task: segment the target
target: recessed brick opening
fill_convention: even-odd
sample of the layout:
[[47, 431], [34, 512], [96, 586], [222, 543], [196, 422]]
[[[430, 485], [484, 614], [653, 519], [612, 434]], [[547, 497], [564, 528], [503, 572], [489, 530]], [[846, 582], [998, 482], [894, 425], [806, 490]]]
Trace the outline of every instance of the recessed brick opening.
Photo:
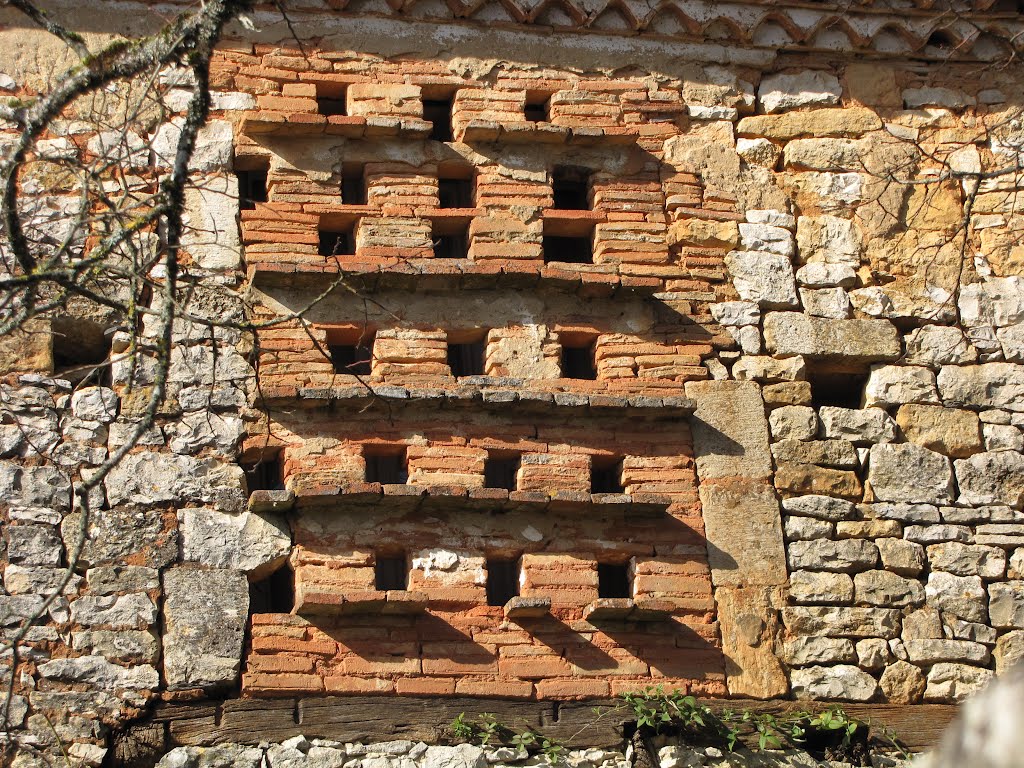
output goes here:
[[442, 224], [436, 223], [432, 232], [433, 252], [435, 258], [464, 259], [468, 258], [468, 224], [446, 222]]
[[111, 352], [112, 338], [103, 325], [80, 317], [55, 317], [50, 322], [52, 353], [55, 373], [77, 385], [90, 380], [100, 385], [110, 385], [111, 369], [107, 362]]
[[598, 597], [603, 598], [629, 598], [633, 596], [628, 563], [599, 563], [597, 567], [598, 573]]
[[321, 83], [317, 85], [317, 96], [316, 100], [319, 114], [326, 116], [338, 116], [347, 114], [345, 86], [338, 84]]
[[503, 489], [510, 491], [518, 490], [518, 474], [521, 462], [520, 454], [511, 454], [489, 453], [485, 461], [484, 484], [486, 488]]
[[451, 375], [457, 377], [483, 375], [485, 370], [485, 339], [483, 334], [469, 338], [460, 338], [449, 334], [449, 340], [447, 346], [447, 362], [451, 371]]
[[597, 374], [595, 360], [595, 351], [596, 341], [582, 342], [563, 341], [561, 359], [561, 373], [563, 378], [585, 380], [596, 380]]
[[354, 233], [350, 230], [339, 231], [335, 230], [319, 230], [318, 254], [322, 256], [327, 257], [346, 255], [354, 255], [355, 251], [354, 246]]
[[591, 493], [598, 494], [620, 494], [625, 492], [622, 480], [622, 460], [618, 458], [595, 457], [592, 463], [591, 474]]
[[408, 576], [409, 572], [407, 556], [403, 551], [399, 553], [379, 554], [375, 556], [374, 570], [375, 582], [375, 590], [406, 590], [408, 585]]
[[549, 122], [550, 98], [548, 94], [527, 94], [524, 110], [524, 116], [526, 121], [533, 122]]
[[841, 371], [826, 369], [810, 369], [807, 374], [811, 387], [812, 406], [818, 408], [825, 406], [830, 406], [854, 409], [860, 409], [868, 375], [865, 371]]
[[374, 333], [365, 333], [358, 337], [340, 338], [332, 339], [329, 334], [327, 347], [335, 373], [368, 376], [372, 370], [372, 354], [374, 338]]
[[439, 207], [444, 209], [451, 208], [470, 208], [474, 207], [473, 182], [471, 177], [438, 177], [438, 187]]
[[512, 597], [519, 595], [519, 583], [520, 565], [518, 559], [486, 558], [486, 589], [487, 605], [492, 606], [504, 606]]
[[576, 210], [586, 210], [590, 209], [589, 190], [591, 173], [588, 169], [572, 166], [558, 166], [553, 169], [552, 176], [553, 208], [557, 209]]
[[290, 613], [294, 606], [294, 572], [289, 566], [284, 565], [263, 579], [249, 583], [249, 594], [250, 614], [280, 613]]
[[268, 202], [268, 190], [267, 183], [268, 179], [269, 163], [264, 162], [248, 167], [236, 161], [236, 175], [238, 182], [239, 206], [241, 210], [254, 210], [256, 202]]
[[452, 123], [452, 114], [454, 95], [442, 98], [423, 99], [423, 119], [432, 122], [432, 126], [429, 138], [436, 141], [449, 142], [453, 140]]
[[544, 235], [543, 240], [543, 253], [545, 262], [586, 263], [593, 263], [593, 256], [592, 241], [590, 235], [582, 236], [564, 236]]
[[283, 454], [278, 450], [265, 449], [252, 460], [242, 462], [242, 467], [245, 474], [247, 488], [249, 492], [265, 490], [284, 490]]
[[389, 448], [369, 447], [364, 449], [365, 471], [365, 480], [370, 483], [375, 482], [385, 484], [405, 484], [408, 480], [407, 458], [405, 448]]
[[344, 163], [342, 167], [341, 190], [342, 203], [348, 205], [367, 205], [367, 190], [364, 164], [358, 163]]

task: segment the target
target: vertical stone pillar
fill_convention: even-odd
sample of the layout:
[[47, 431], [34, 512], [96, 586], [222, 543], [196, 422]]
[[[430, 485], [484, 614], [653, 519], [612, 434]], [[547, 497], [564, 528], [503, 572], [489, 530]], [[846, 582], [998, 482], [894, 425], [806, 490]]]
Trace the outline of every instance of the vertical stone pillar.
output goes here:
[[708, 554], [726, 661], [727, 684], [730, 695], [769, 699], [788, 694], [788, 678], [774, 651], [774, 639], [778, 625], [777, 610], [788, 578], [779, 505], [770, 481], [772, 469], [768, 438], [768, 427], [759, 385], [753, 382], [729, 381], [698, 381], [687, 383], [686, 394], [697, 402], [692, 422], [700, 498], [707, 539]]

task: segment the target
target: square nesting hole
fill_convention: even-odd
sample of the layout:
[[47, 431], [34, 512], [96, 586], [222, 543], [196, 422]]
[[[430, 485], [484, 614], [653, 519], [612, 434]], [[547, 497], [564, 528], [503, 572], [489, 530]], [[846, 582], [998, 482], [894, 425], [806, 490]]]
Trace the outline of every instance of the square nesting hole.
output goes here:
[[512, 492], [518, 489], [518, 474], [521, 464], [521, 458], [519, 453], [489, 452], [485, 462], [485, 475], [484, 484], [485, 488], [502, 489]]
[[403, 552], [392, 552], [390, 553], [379, 553], [375, 555], [374, 569], [375, 583], [375, 589], [380, 591], [399, 590], [406, 590], [408, 586], [409, 569], [407, 555]]
[[341, 175], [341, 202], [346, 205], [357, 205], [361, 206], [367, 204], [367, 188], [365, 174], [365, 163], [343, 163]]
[[452, 114], [454, 103], [454, 94], [423, 99], [423, 119], [432, 123], [429, 138], [436, 141], [449, 142], [453, 140], [452, 119]]
[[355, 243], [354, 232], [352, 228], [341, 229], [319, 230], [318, 251], [319, 255], [327, 258], [355, 254]]
[[632, 581], [628, 563], [599, 563], [597, 564], [598, 576], [598, 597], [603, 598], [611, 598], [616, 599], [629, 598], [633, 597]]
[[255, 203], [268, 202], [268, 183], [269, 161], [264, 159], [258, 162], [236, 160], [236, 175], [238, 182], [239, 206], [241, 210], [255, 210]]
[[342, 333], [336, 334], [328, 333], [327, 346], [334, 373], [367, 376], [372, 373], [372, 363], [374, 339], [374, 334], [371, 330], [355, 333]]
[[317, 88], [317, 94], [316, 98], [318, 113], [325, 116], [342, 116], [347, 114], [346, 95], [346, 88], [345, 84], [329, 83], [318, 83]]
[[398, 447], [368, 446], [364, 447], [365, 479], [367, 483], [396, 484], [406, 484], [408, 479], [407, 456], [405, 446]]
[[625, 492], [622, 477], [622, 459], [618, 457], [594, 457], [592, 461], [591, 474], [591, 494], [621, 494]]
[[486, 588], [487, 606], [503, 606], [512, 598], [519, 595], [520, 567], [518, 558], [511, 558], [487, 557], [486, 562]]
[[451, 259], [464, 259], [468, 258], [469, 243], [468, 224], [464, 222], [452, 221], [434, 221], [431, 235], [434, 258]]
[[551, 178], [552, 182], [553, 208], [567, 210], [589, 210], [591, 206], [589, 198], [591, 170], [575, 166], [556, 166], [552, 171]]

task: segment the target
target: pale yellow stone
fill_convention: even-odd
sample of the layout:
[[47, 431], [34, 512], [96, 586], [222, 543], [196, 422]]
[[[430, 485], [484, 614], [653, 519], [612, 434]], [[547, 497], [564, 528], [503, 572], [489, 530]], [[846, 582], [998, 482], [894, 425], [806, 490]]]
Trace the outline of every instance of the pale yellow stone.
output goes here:
[[861, 107], [829, 108], [807, 111], [748, 117], [740, 120], [737, 130], [738, 134], [744, 136], [759, 136], [776, 140], [788, 140], [800, 137], [857, 136], [882, 128], [882, 121], [872, 110]]
[[739, 244], [739, 233], [737, 223], [732, 221], [717, 221], [697, 219], [687, 219], [675, 223], [670, 227], [669, 237], [670, 243], [682, 243], [712, 247], [723, 247], [734, 248]]
[[896, 416], [897, 423], [907, 440], [921, 446], [954, 458], [964, 458], [983, 450], [979, 417], [974, 412], [933, 405], [907, 404], [900, 407]]

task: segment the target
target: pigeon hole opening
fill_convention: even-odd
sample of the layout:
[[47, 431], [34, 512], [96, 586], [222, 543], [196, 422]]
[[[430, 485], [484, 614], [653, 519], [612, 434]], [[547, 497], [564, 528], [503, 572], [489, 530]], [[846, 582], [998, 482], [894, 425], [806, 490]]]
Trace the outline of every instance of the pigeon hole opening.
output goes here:
[[408, 586], [409, 569], [408, 564], [408, 559], [405, 552], [377, 552], [375, 556], [374, 567], [375, 589], [380, 591], [397, 590], [406, 590]]
[[318, 255], [328, 258], [336, 256], [355, 255], [353, 230], [349, 228], [344, 230], [319, 230]]
[[625, 489], [622, 480], [622, 459], [618, 457], [593, 457], [591, 471], [591, 494], [623, 494]]
[[365, 163], [343, 163], [341, 171], [341, 202], [346, 205], [367, 205], [367, 188], [365, 176]]
[[550, 112], [550, 94], [544, 93], [528, 93], [526, 97], [524, 108], [524, 116], [526, 121], [535, 123], [540, 122], [549, 122]]
[[486, 597], [488, 606], [503, 606], [512, 598], [519, 594], [519, 584], [520, 566], [518, 557], [513, 559], [497, 557], [487, 557], [486, 562]]
[[518, 489], [518, 474], [521, 464], [521, 457], [519, 453], [505, 452], [489, 452], [485, 461], [484, 484], [485, 488], [502, 489], [512, 492]]
[[364, 446], [365, 478], [367, 483], [395, 484], [405, 484], [408, 480], [407, 453], [404, 446]]
[[589, 169], [575, 166], [556, 166], [552, 172], [553, 207], [557, 209], [570, 210], [589, 210], [591, 206], [589, 196], [591, 173]]
[[438, 193], [439, 207], [443, 209], [458, 209], [474, 207], [474, 173], [472, 168], [468, 166], [452, 164], [442, 164], [438, 170]]
[[432, 123], [429, 138], [436, 141], [449, 142], [453, 140], [452, 121], [452, 114], [454, 102], [454, 94], [423, 99], [423, 119]]
[[475, 331], [462, 333], [448, 332], [447, 353], [447, 360], [452, 376], [457, 377], [485, 375], [486, 332]]
[[268, 202], [268, 184], [269, 160], [263, 158], [245, 159], [235, 158], [235, 173], [238, 183], [239, 206], [241, 210], [255, 210], [255, 203]]
[[280, 449], [265, 449], [244, 460], [241, 463], [245, 476], [247, 489], [251, 493], [255, 491], [276, 491], [285, 489], [283, 453]]
[[361, 329], [356, 332], [328, 332], [326, 344], [334, 372], [340, 374], [367, 376], [372, 373], [372, 359], [375, 334], [372, 330]]
[[597, 373], [595, 356], [596, 350], [596, 337], [590, 336], [562, 333], [560, 337], [561, 345], [561, 378], [583, 380], [597, 380]]
[[434, 221], [431, 235], [433, 247], [434, 258], [457, 259], [468, 259], [469, 240], [468, 233], [468, 224], [460, 221]]
[[597, 566], [598, 574], [598, 597], [603, 598], [631, 598], [633, 594], [629, 563], [621, 563], [599, 562]]
[[346, 85], [336, 83], [318, 83], [316, 87], [316, 97], [318, 113], [324, 116], [342, 116], [347, 114], [346, 93]]
[[863, 397], [869, 374], [863, 370], [839, 369], [821, 366], [814, 366], [807, 369], [807, 379], [811, 386], [811, 405], [816, 409], [826, 406], [854, 409], [861, 409]]
[[276, 613], [281, 614], [291, 613], [294, 607], [294, 571], [286, 563], [264, 578], [249, 583], [249, 594], [250, 614]]
[[92, 382], [102, 386], [109, 386], [111, 382], [111, 366], [109, 361], [112, 345], [113, 328], [109, 334], [103, 325], [83, 317], [61, 316], [50, 319], [50, 340], [55, 374], [70, 381], [75, 385]]
[[544, 235], [542, 242], [543, 255], [545, 263], [556, 262], [586, 264], [593, 263], [593, 251], [591, 234], [580, 236], [554, 235]]

